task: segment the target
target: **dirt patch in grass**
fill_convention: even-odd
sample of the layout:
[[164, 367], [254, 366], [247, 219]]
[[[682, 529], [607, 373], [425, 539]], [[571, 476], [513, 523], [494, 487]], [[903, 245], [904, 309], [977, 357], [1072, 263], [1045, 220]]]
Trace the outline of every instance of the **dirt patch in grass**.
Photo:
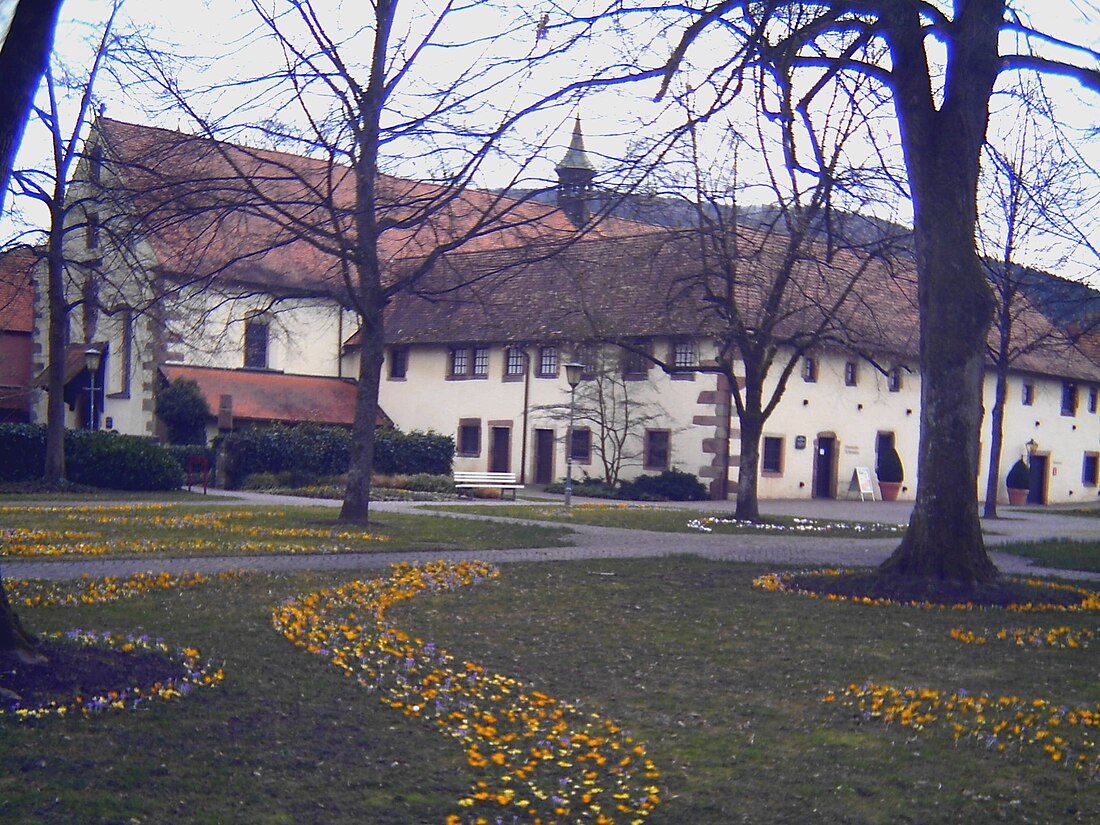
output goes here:
[[181, 664], [154, 652], [138, 651], [124, 651], [73, 644], [52, 640], [39, 645], [38, 651], [48, 658], [44, 663], [30, 664], [20, 662], [8, 654], [0, 655], [0, 710], [10, 711], [19, 707], [28, 708], [42, 707], [54, 702], [61, 704], [70, 702], [77, 696], [100, 696], [134, 687], [145, 687], [179, 678], [182, 673]]
[[1001, 607], [1030, 604], [1034, 605], [1045, 604], [1069, 607], [1083, 603], [1087, 595], [1074, 588], [1064, 588], [1026, 582], [1018, 579], [1006, 578], [990, 583], [970, 584], [923, 577], [884, 576], [876, 572], [859, 571], [832, 575], [821, 573], [807, 573], [795, 575], [790, 582], [790, 587], [824, 596], [830, 595], [852, 599], [888, 600], [901, 603], [925, 603], [948, 606], [968, 604], [979, 607]]

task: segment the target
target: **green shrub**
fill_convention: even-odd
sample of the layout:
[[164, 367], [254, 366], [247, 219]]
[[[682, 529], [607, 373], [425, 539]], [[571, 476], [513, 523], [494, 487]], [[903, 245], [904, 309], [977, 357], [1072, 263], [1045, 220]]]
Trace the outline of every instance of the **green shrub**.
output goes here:
[[213, 447], [196, 444], [169, 444], [160, 446], [175, 457], [180, 466], [186, 469], [187, 460], [192, 456], [200, 455], [206, 457], [210, 472], [214, 472], [216, 457], [216, 451]]
[[372, 486], [382, 488], [420, 492], [439, 493], [455, 493], [453, 477], [449, 475], [438, 475], [422, 473], [413, 475], [394, 475], [376, 474], [372, 479]]
[[451, 476], [455, 447], [453, 438], [430, 432], [414, 431], [403, 433], [395, 428], [385, 428], [376, 432], [374, 470], [378, 473], [385, 474], [422, 475], [420, 474]]
[[[293, 473], [293, 487], [314, 483], [318, 477], [335, 476], [346, 472], [350, 461], [351, 433], [348, 429], [308, 424], [291, 426], [276, 425], [271, 427], [244, 429], [233, 432], [225, 438], [226, 477], [229, 488], [239, 487], [247, 477], [257, 473]], [[391, 427], [376, 432], [375, 473], [391, 475], [451, 475], [454, 450], [452, 437], [415, 431], [406, 434]]]
[[292, 487], [292, 474], [288, 472], [273, 473], [269, 472], [261, 472], [249, 475], [242, 481], [241, 488], [247, 490], [262, 491]]
[[1007, 475], [1006, 482], [1006, 487], [1014, 489], [1030, 489], [1030, 466], [1021, 458], [1016, 461]]
[[[183, 483], [183, 467], [171, 451], [141, 437], [120, 435], [102, 431], [66, 430], [65, 438], [66, 476], [71, 483], [111, 489], [130, 490], [167, 490], [179, 488]], [[0, 424], [0, 481], [24, 481], [42, 477], [45, 462], [46, 426], [34, 424]]]
[[904, 475], [902, 462], [896, 449], [892, 445], [889, 449], [882, 451], [879, 455], [876, 471], [877, 478], [880, 482], [895, 483], [901, 483]]
[[112, 489], [136, 491], [170, 490], [179, 488], [184, 482], [184, 471], [175, 456], [168, 450], [144, 438], [99, 431], [77, 431], [67, 431], [66, 446], [66, 466], [68, 479], [74, 483]]
[[196, 381], [190, 379], [180, 378], [158, 391], [156, 399], [156, 413], [167, 429], [169, 441], [174, 444], [206, 444], [206, 422], [213, 416]]
[[46, 429], [43, 425], [27, 424], [0, 424], [0, 482], [23, 481], [42, 477], [45, 464], [46, 442]]
[[708, 493], [706, 488], [694, 474], [674, 469], [669, 469], [657, 475], [641, 475], [630, 481], [620, 483], [620, 497], [641, 500], [697, 501], [708, 499]]

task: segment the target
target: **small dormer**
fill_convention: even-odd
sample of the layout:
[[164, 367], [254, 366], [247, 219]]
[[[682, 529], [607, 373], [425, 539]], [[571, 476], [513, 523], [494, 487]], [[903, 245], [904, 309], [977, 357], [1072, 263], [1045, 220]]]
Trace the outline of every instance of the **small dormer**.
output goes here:
[[558, 177], [557, 204], [575, 226], [581, 228], [589, 218], [589, 201], [591, 197], [596, 169], [590, 160], [584, 146], [580, 117], [577, 114], [569, 147], [565, 155], [556, 168]]

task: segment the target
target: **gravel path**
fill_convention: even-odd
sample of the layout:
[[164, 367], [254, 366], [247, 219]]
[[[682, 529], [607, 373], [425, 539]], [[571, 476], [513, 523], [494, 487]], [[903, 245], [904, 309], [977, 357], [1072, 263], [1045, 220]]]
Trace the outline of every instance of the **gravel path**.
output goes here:
[[[477, 558], [494, 563], [646, 557], [692, 554], [711, 559], [772, 564], [782, 568], [827, 565], [848, 566], [877, 565], [896, 547], [897, 539], [847, 539], [783, 535], [753, 535], [673, 534], [624, 529], [573, 525], [574, 547], [488, 550], [476, 552]], [[242, 569], [270, 571], [375, 571], [393, 563], [471, 558], [471, 552], [433, 552], [365, 553], [330, 555], [202, 557], [151, 560], [133, 559], [96, 559], [36, 561], [5, 560], [2, 574], [9, 578], [62, 580], [82, 576], [123, 576], [152, 569], [176, 573], [187, 571], [210, 573]], [[988, 545], [997, 567], [1007, 573], [1100, 581], [1100, 573], [1057, 570], [1034, 566], [1021, 557], [995, 552], [997, 544], [1051, 538], [1100, 539], [1100, 519], [1065, 516], [1056, 507], [1033, 512], [1006, 508], [1004, 517], [984, 522]], [[765, 514], [804, 516], [825, 519], [906, 523], [912, 503], [810, 500], [761, 502]], [[217, 491], [219, 495], [250, 504], [338, 506], [340, 502], [251, 493]], [[732, 504], [699, 503], [667, 505], [688, 508], [710, 515], [732, 515]], [[379, 502], [373, 505], [378, 512], [415, 510], [423, 505], [410, 502]], [[485, 518], [457, 513], [440, 517]]]

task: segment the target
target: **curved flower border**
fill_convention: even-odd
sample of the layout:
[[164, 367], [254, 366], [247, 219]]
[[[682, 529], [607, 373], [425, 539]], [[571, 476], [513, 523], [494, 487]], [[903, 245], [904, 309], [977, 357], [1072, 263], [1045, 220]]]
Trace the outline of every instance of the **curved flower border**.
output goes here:
[[152, 701], [171, 701], [183, 698], [197, 687], [212, 687], [224, 681], [224, 670], [200, 658], [200, 652], [194, 648], [171, 649], [163, 640], [142, 636], [135, 636], [74, 629], [64, 633], [52, 634], [48, 638], [64, 639], [75, 644], [120, 650], [126, 652], [141, 651], [160, 654], [177, 663], [181, 669], [181, 676], [144, 686], [130, 686], [102, 694], [87, 696], [80, 694], [65, 702], [52, 701], [42, 705], [28, 706], [17, 705], [7, 709], [0, 707], [0, 720], [9, 717], [23, 722], [55, 716], [62, 717], [73, 715], [89, 716], [107, 710], [135, 709]]
[[[925, 687], [903, 687], [869, 682], [861, 685], [853, 683], [840, 691], [829, 691], [821, 701], [849, 706], [865, 719], [901, 726], [921, 733], [941, 723], [950, 723], [955, 742], [968, 738], [996, 751], [1039, 749], [1055, 764], [1067, 764], [1085, 772], [1090, 780], [1100, 780], [1100, 753], [1096, 729], [1100, 729], [1100, 705], [1073, 707], [1057, 705], [1046, 699], [972, 694], [963, 688], [951, 693]], [[1029, 585], [1080, 595], [1081, 601], [1073, 606], [1044, 603], [1013, 604], [1003, 608], [983, 608], [967, 602], [948, 606], [927, 602], [902, 602], [883, 598], [853, 597], [818, 593], [793, 585], [795, 578], [810, 575], [838, 576], [850, 571], [842, 569], [825, 569], [792, 573], [770, 573], [753, 580], [754, 587], [839, 602], [961, 611], [1063, 612], [1074, 613], [1100, 610], [1100, 594], [1077, 586], [1032, 579], [1015, 579]], [[1083, 647], [1092, 636], [1091, 630], [1074, 631], [1063, 627], [1045, 631], [1037, 628], [1005, 629], [995, 633], [997, 639], [1013, 639], [1018, 646]], [[954, 627], [950, 632], [952, 638], [963, 643], [986, 644], [985, 636]]]
[[165, 572], [157, 573], [150, 572], [138, 573], [126, 578], [111, 576], [96, 578], [84, 576], [77, 580], [57, 582], [38, 580], [5, 579], [4, 585], [10, 601], [25, 607], [65, 606], [102, 604], [153, 592], [197, 587], [212, 581], [225, 581], [239, 578], [245, 574], [241, 571], [227, 571], [210, 576], [190, 571], [176, 575]]
[[992, 697], [986, 694], [972, 694], [962, 689], [950, 693], [928, 688], [903, 688], [870, 682], [862, 685], [852, 684], [838, 693], [831, 691], [822, 699], [827, 703], [837, 702], [853, 708], [864, 719], [888, 724], [895, 723], [921, 733], [938, 724], [949, 723], [955, 741], [969, 739], [997, 751], [1038, 749], [1054, 763], [1063, 763], [1084, 771], [1091, 780], [1100, 780], [1100, 752], [1097, 748], [1097, 731], [1100, 727], [1100, 705], [1073, 707], [1060, 706], [1040, 698], [1029, 699], [1013, 696]]
[[386, 624], [385, 609], [421, 593], [445, 592], [499, 576], [498, 568], [471, 560], [457, 564], [394, 565], [389, 579], [356, 581], [289, 600], [272, 611], [273, 627], [297, 646], [325, 658], [367, 689], [378, 692], [383, 704], [411, 719], [424, 719], [463, 743], [468, 764], [479, 773], [471, 792], [457, 801], [463, 812], [450, 814], [446, 824], [520, 822], [547, 825], [561, 821], [589, 821], [606, 825], [618, 822], [642, 823], [660, 800], [657, 770], [642, 744], [611, 720], [541, 693], [513, 678], [494, 673], [476, 662], [457, 660], [448, 652]]
[[798, 578], [806, 576], [839, 576], [856, 571], [842, 568], [826, 568], [797, 572], [768, 573], [753, 579], [753, 586], [772, 592], [790, 593], [835, 602], [848, 602], [864, 605], [893, 606], [905, 606], [927, 609], [966, 611], [998, 610], [1003, 609], [1016, 612], [1085, 612], [1100, 611], [1100, 593], [1072, 585], [1057, 583], [1031, 578], [1013, 578], [1012, 580], [1031, 586], [1045, 588], [1054, 591], [1068, 592], [1080, 596], [1080, 602], [1073, 605], [1061, 605], [1050, 603], [1034, 603], [1014, 604], [1001, 608], [982, 607], [969, 602], [950, 605], [944, 605], [928, 601], [899, 601], [886, 598], [878, 598], [829, 594], [822, 595], [814, 591], [796, 586], [793, 582]]

